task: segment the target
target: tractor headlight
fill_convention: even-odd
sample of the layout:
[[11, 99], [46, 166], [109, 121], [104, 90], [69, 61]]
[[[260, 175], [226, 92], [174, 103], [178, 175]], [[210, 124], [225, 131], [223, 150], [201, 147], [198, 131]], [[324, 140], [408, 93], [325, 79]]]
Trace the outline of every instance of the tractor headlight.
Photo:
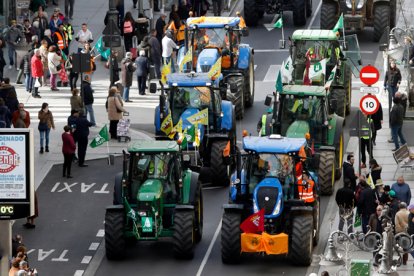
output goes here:
[[274, 214], [274, 216], [279, 214], [281, 206], [281, 200], [278, 200], [277, 203], [276, 207], [272, 213], [273, 216]]
[[361, 9], [364, 5], [365, 0], [359, 0], [357, 6], [356, 7], [357, 9]]
[[256, 213], [259, 211], [256, 200], [255, 199], [254, 197], [253, 200], [253, 212]]
[[350, 0], [346, 0], [346, 4], [347, 8], [352, 9], [352, 1]]

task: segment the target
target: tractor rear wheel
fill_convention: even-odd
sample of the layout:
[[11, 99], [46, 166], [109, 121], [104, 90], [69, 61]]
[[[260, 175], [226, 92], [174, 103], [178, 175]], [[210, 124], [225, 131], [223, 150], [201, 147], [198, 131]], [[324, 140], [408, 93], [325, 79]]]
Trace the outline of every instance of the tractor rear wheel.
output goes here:
[[293, 20], [294, 26], [302, 26], [306, 25], [306, 12], [307, 6], [306, 8], [307, 2], [307, 0], [292, 0]]
[[212, 172], [213, 178], [215, 183], [219, 185], [226, 186], [229, 184], [229, 172], [228, 167], [229, 167], [225, 162], [224, 158], [223, 157], [223, 151], [226, 146], [228, 142], [229, 141], [216, 141], [212, 144], [211, 148], [210, 167]]
[[329, 30], [333, 29], [337, 21], [337, 4], [334, 2], [323, 2], [321, 8], [320, 24], [320, 28], [323, 30]]
[[107, 210], [105, 216], [105, 244], [106, 256], [108, 260], [116, 260], [123, 259], [125, 255], [125, 250], [126, 246], [124, 234], [124, 222], [125, 224], [124, 215], [124, 210], [123, 209], [119, 210]]
[[256, 5], [256, 1], [254, 0], [244, 0], [244, 17], [245, 21], [248, 26], [256, 26], [259, 20], [260, 16], [258, 9]]
[[245, 86], [244, 87], [244, 93], [245, 107], [250, 107], [252, 106], [254, 102], [255, 86], [255, 81], [254, 61], [253, 56], [252, 54], [250, 60], [249, 64], [249, 68], [245, 71], [247, 71], [244, 82]]
[[237, 213], [227, 213], [225, 212], [222, 217], [221, 238], [221, 250], [222, 262], [226, 264], [234, 264], [240, 262], [241, 252], [241, 233], [240, 229], [241, 219], [241, 215]]
[[194, 221], [194, 215], [193, 211], [186, 211], [176, 210], [174, 215], [173, 238], [173, 249], [175, 257], [182, 259], [192, 259], [194, 255], [194, 240], [195, 236]]
[[331, 151], [323, 151], [321, 152], [320, 153], [320, 157], [318, 175], [319, 184], [322, 196], [323, 195], [331, 195], [333, 192], [333, 188], [335, 180], [335, 152]]
[[335, 99], [336, 99], [336, 109], [334, 110], [337, 115], [344, 118], [346, 117], [346, 101], [347, 97], [346, 94], [346, 90], [342, 88], [334, 88], [331, 93], [332, 93], [332, 98]]
[[291, 234], [289, 240], [289, 257], [292, 263], [302, 266], [309, 266], [312, 261], [313, 239], [313, 220], [312, 215], [298, 215], [293, 217], [292, 222], [292, 227]]
[[195, 204], [195, 243], [199, 243], [201, 241], [203, 233], [203, 196], [202, 192], [201, 183], [199, 183], [198, 195]]
[[235, 93], [232, 93], [232, 91], [228, 91], [227, 94], [227, 99], [230, 100], [235, 107], [235, 111], [236, 119], [243, 119], [244, 115], [244, 109], [245, 105], [244, 96], [244, 91], [243, 87], [244, 87], [243, 77], [232, 77], [228, 79], [229, 87], [236, 86], [237, 89]]
[[390, 7], [387, 5], [376, 5], [374, 8], [374, 24], [373, 22], [374, 28], [374, 33], [373, 38], [374, 42], [378, 42], [382, 36], [387, 27], [390, 25]]

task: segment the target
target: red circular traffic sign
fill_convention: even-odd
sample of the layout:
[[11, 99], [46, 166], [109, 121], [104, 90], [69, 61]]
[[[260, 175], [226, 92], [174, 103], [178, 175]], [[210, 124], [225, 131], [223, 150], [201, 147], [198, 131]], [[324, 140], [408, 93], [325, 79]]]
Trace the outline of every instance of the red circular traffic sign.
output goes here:
[[380, 75], [378, 70], [376, 67], [369, 65], [367, 65], [362, 68], [360, 72], [360, 78], [361, 80], [364, 84], [369, 86], [375, 84], [379, 79]]
[[362, 97], [360, 101], [360, 108], [363, 113], [367, 115], [371, 115], [377, 112], [380, 106], [380, 104], [377, 98], [373, 95], [366, 95]]

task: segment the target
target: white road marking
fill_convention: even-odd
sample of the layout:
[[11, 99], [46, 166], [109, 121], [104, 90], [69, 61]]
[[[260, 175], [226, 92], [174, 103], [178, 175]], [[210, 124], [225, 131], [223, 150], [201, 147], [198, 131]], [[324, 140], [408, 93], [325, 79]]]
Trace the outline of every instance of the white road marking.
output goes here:
[[257, 66], [258, 65], [254, 65], [254, 70], [256, 70]]
[[271, 22], [272, 23], [264, 24], [263, 24], [265, 28], [269, 31], [271, 31], [275, 28], [273, 27], [276, 22], [279, 18], [279, 14], [275, 14]]
[[105, 230], [104, 229], [100, 229], [97, 234], [96, 237], [104, 237], [105, 233]]
[[98, 248], [100, 244], [101, 243], [91, 243], [91, 244], [88, 250], [91, 250], [96, 251]]
[[92, 256], [84, 256], [81, 262], [83, 264], [89, 264], [92, 258]]
[[74, 274], [74, 276], [82, 276], [84, 272], [84, 270], [76, 270]]
[[310, 29], [312, 26], [315, 20], [316, 16], [321, 8], [322, 2], [323, 1], [320, 1], [318, 6], [314, 12], [313, 10], [313, 14], [310, 22], [307, 29]]
[[196, 276], [200, 276], [206, 264], [211, 253], [211, 252], [216, 240], [217, 240], [218, 235], [220, 232], [222, 224], [222, 220], [220, 220], [220, 222], [211, 241], [209, 246], [203, 259], [197, 272]]
[[254, 52], [257, 53], [262, 53], [277, 52], [287, 52], [290, 50], [288, 49], [255, 49]]
[[263, 81], [264, 82], [272, 82], [276, 81], [277, 75], [278, 72], [281, 66], [282, 65], [270, 65]]

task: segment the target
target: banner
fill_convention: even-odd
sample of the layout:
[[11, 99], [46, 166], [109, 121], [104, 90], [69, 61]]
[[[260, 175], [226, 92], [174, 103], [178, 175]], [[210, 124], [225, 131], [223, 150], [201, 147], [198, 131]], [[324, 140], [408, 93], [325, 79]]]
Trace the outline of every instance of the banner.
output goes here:
[[182, 72], [183, 70], [184, 65], [192, 60], [192, 48], [190, 48], [185, 55], [182, 60], [179, 66], [179, 71]]
[[327, 59], [324, 59], [320, 61], [315, 63], [315, 64], [310, 65], [309, 72], [309, 78], [312, 79], [319, 77], [323, 74], [326, 74], [326, 65]]
[[337, 70], [337, 66], [335, 66], [330, 73], [330, 74], [327, 81], [325, 85], [325, 89], [329, 89], [335, 77], [335, 76]]
[[282, 28], [283, 26], [283, 22], [282, 15], [275, 23], [273, 26], [275, 28]]
[[276, 85], [275, 87], [277, 92], [282, 92], [283, 90], [283, 86], [281, 74], [280, 70], [279, 70], [277, 78]]
[[104, 143], [110, 140], [109, 139], [108, 131], [106, 123], [103, 128], [99, 131], [98, 135], [91, 141], [90, 146], [90, 147], [95, 148], [102, 145]]
[[206, 108], [187, 118], [188, 122], [189, 122], [192, 124], [197, 124], [208, 125], [208, 108]]
[[209, 72], [208, 71], [208, 76], [210, 79], [214, 79], [218, 77], [221, 73], [221, 67], [222, 59], [221, 56], [211, 68]]
[[264, 209], [262, 209], [256, 213], [253, 214], [243, 221], [240, 226], [241, 230], [245, 233], [250, 233], [263, 232], [264, 230]]
[[105, 51], [103, 44], [102, 37], [102, 35], [97, 41], [94, 47], [101, 56], [106, 60], [108, 60], [110, 56], [110, 49], [106, 49]]
[[281, 69], [282, 77], [282, 82], [284, 83], [288, 83], [292, 80], [293, 66], [291, 57], [289, 56], [289, 57], [286, 61], [283, 61]]
[[173, 125], [171, 114], [172, 113], [169, 113], [166, 118], [162, 121], [162, 123], [160, 127], [160, 130], [164, 132], [167, 135], [169, 135], [171, 132]]
[[170, 62], [165, 65], [165, 63], [162, 67], [161, 74], [161, 82], [164, 84], [166, 84], [167, 80], [167, 74], [168, 76], [171, 72], [171, 60]]
[[332, 31], [336, 33], [337, 31], [338, 33], [339, 29], [343, 29], [344, 28], [343, 13], [342, 13], [336, 24], [332, 30]]

